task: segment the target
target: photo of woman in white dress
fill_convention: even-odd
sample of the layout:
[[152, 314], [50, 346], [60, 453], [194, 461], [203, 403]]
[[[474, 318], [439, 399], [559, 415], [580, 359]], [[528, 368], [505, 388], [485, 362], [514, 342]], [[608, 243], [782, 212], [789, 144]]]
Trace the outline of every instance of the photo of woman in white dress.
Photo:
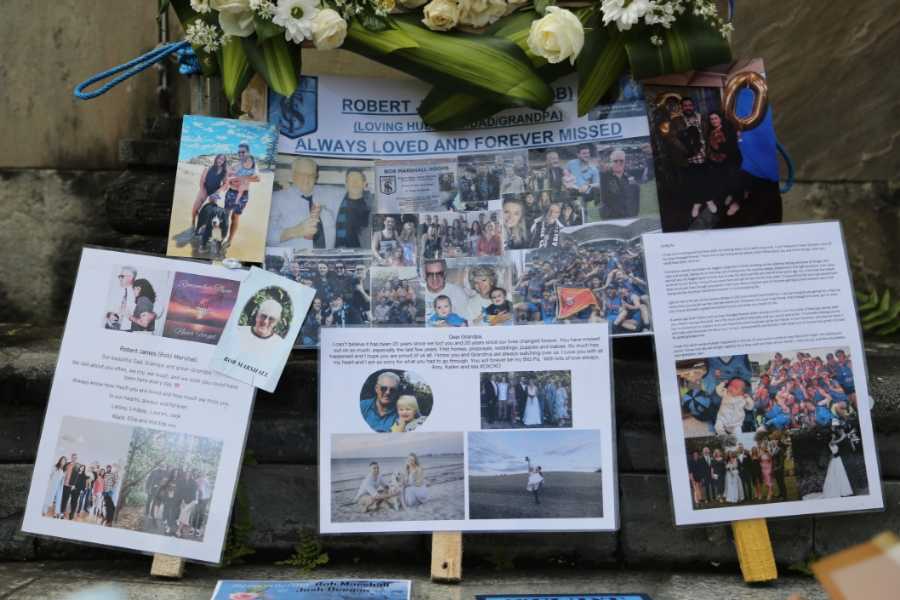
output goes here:
[[542, 411], [540, 401], [538, 397], [538, 387], [532, 380], [528, 380], [527, 385], [527, 395], [523, 418], [523, 424], [527, 427], [542, 425]]
[[727, 457], [725, 481], [725, 503], [737, 503], [741, 502], [745, 499], [743, 487], [739, 471], [739, 466], [735, 452], [728, 452]]
[[528, 456], [525, 457], [528, 469], [528, 481], [525, 490], [533, 494], [535, 504], [540, 504], [539, 494], [541, 490], [544, 479], [541, 466], [533, 467]]
[[827, 470], [822, 494], [824, 498], [834, 498], [854, 495], [845, 467], [839, 453], [839, 444], [848, 436], [843, 430], [833, 427], [831, 439], [828, 445], [831, 456]]
[[411, 508], [426, 503], [429, 497], [427, 483], [425, 479], [425, 469], [420, 465], [418, 457], [415, 453], [409, 453], [405, 467], [405, 479], [402, 499], [404, 508]]

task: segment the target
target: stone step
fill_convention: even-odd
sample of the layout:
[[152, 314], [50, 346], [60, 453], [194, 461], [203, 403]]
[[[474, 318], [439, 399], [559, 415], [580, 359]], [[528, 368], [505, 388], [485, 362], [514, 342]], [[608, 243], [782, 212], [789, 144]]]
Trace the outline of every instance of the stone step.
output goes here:
[[137, 234], [159, 236], [164, 250], [171, 213], [171, 205], [174, 192], [175, 176], [174, 170], [156, 171], [126, 170], [104, 189], [106, 208], [106, 215], [109, 226], [116, 231], [126, 234]]
[[[565, 533], [465, 534], [465, 558], [469, 564], [499, 567], [512, 564], [523, 566], [558, 563], [589, 567], [613, 564], [668, 566], [734, 565], [737, 561], [729, 525], [675, 528], [667, 479], [661, 474], [619, 474], [621, 530], [613, 533]], [[241, 474], [241, 484], [246, 492], [251, 523], [248, 544], [256, 549], [260, 559], [288, 555], [301, 535], [314, 534], [318, 528], [318, 488], [316, 467], [301, 465], [248, 465]], [[776, 559], [781, 566], [802, 563], [812, 556], [832, 552], [866, 540], [885, 530], [900, 530], [900, 481], [885, 481], [886, 512], [770, 520], [769, 527]], [[67, 558], [108, 558], [116, 553], [59, 540], [28, 536], [18, 531], [23, 513], [32, 465], [0, 465], [0, 560]], [[375, 549], [393, 562], [415, 560], [425, 554], [429, 543], [428, 535], [411, 534], [383, 535], [321, 535], [324, 550], [340, 561], [364, 560]]]
[[118, 150], [118, 158], [120, 163], [130, 166], [145, 168], [158, 168], [173, 169], [177, 164], [178, 159], [179, 143], [178, 139], [159, 139], [145, 138], [143, 139], [124, 139], [119, 141]]
[[731, 566], [703, 572], [667, 572], [656, 567], [652, 570], [613, 568], [595, 569], [575, 568], [564, 565], [542, 565], [538, 568], [515, 569], [510, 564], [501, 570], [465, 568], [460, 585], [433, 584], [427, 577], [428, 563], [426, 553], [404, 564], [379, 564], [380, 547], [372, 547], [359, 565], [328, 566], [304, 573], [293, 567], [266, 565], [249, 565], [220, 568], [190, 564], [182, 580], [151, 579], [148, 575], [150, 558], [98, 562], [70, 561], [0, 564], [0, 597], [23, 597], [62, 600], [77, 590], [100, 596], [100, 585], [108, 595], [113, 591], [132, 600], [209, 600], [218, 579], [266, 580], [271, 579], [359, 579], [382, 578], [411, 580], [413, 600], [459, 600], [485, 594], [516, 596], [531, 594], [555, 595], [562, 593], [588, 595], [594, 593], [646, 593], [654, 600], [784, 600], [794, 592], [809, 600], [826, 600], [827, 596], [814, 579], [794, 573], [783, 573], [775, 583], [762, 586], [745, 584]]

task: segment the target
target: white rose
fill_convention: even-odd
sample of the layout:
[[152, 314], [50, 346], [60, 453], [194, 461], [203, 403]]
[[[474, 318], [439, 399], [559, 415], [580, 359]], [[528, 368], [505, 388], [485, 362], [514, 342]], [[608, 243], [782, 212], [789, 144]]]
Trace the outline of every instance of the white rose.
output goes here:
[[253, 34], [255, 30], [254, 19], [254, 13], [250, 11], [243, 12], [219, 12], [219, 24], [225, 34], [238, 37], [247, 37]]
[[459, 6], [455, 0], [432, 0], [429, 4], [425, 6], [423, 13], [425, 18], [422, 21], [429, 29], [437, 31], [447, 31], [455, 27], [458, 23], [460, 12]]
[[319, 11], [312, 20], [312, 37], [314, 44], [317, 49], [324, 50], [334, 49], [340, 47], [344, 42], [347, 32], [347, 24], [341, 16], [334, 9], [326, 8]]
[[419, 7], [425, 4], [429, 0], [398, 0], [398, 3], [403, 7], [407, 9], [414, 9]]
[[544, 58], [551, 63], [558, 63], [568, 58], [573, 65], [584, 44], [584, 29], [579, 19], [570, 11], [554, 6], [548, 6], [544, 17], [532, 22], [528, 39], [528, 46], [533, 53]]
[[209, 0], [209, 5], [212, 9], [222, 13], [243, 13], [251, 10], [250, 5], [250, 0]]
[[505, 0], [459, 0], [458, 4], [459, 8], [459, 23], [476, 27], [483, 27], [494, 22], [507, 13], [508, 6]]

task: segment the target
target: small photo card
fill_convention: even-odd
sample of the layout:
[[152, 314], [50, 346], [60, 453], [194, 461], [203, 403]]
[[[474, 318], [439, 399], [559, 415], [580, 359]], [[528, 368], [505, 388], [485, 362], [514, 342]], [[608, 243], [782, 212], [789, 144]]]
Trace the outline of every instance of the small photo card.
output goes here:
[[274, 180], [276, 130], [266, 123], [191, 115], [186, 115], [183, 122], [167, 250], [167, 255], [217, 260], [228, 258], [251, 262], [263, 262]]
[[409, 600], [410, 596], [411, 584], [410, 580], [378, 580], [329, 579], [308, 581], [274, 580], [219, 580], [210, 600], [371, 600], [375, 597], [379, 600]]
[[274, 391], [291, 349], [315, 294], [313, 289], [253, 266], [248, 277], [242, 282], [235, 306], [238, 310], [232, 311], [213, 357], [211, 365], [212, 369], [238, 380], [270, 392]]

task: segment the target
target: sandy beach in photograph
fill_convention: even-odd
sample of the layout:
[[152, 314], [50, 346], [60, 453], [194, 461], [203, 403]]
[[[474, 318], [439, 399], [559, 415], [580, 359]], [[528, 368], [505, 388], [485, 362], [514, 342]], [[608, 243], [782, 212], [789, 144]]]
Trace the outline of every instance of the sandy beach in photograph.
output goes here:
[[[362, 513], [354, 499], [361, 482], [368, 472], [368, 460], [348, 459], [332, 459], [331, 522], [435, 521], [440, 520], [461, 520], [465, 518], [464, 495], [464, 463], [462, 455], [434, 457], [421, 457], [421, 465], [425, 467], [429, 498], [425, 503], [409, 509], [394, 510], [385, 503], [374, 512]], [[382, 466], [382, 475], [388, 475], [402, 468], [405, 459], [373, 457]]]
[[[265, 254], [265, 240], [271, 203], [271, 196], [274, 177], [272, 173], [259, 172], [260, 182], [250, 183], [248, 204], [241, 215], [236, 236], [226, 252], [226, 257], [252, 262], [262, 262]], [[200, 164], [180, 162], [177, 168], [172, 214], [170, 222], [169, 235], [166, 252], [168, 256], [195, 257], [206, 257], [206, 255], [195, 255], [190, 239], [192, 221], [191, 210], [200, 186], [200, 180], [205, 167]], [[219, 204], [224, 207], [224, 196]]]
[[526, 491], [528, 473], [481, 476], [469, 475], [469, 519], [578, 518], [603, 517], [602, 472], [560, 472], [544, 471], [545, 481], [539, 494], [540, 504], [536, 504], [531, 492]]

